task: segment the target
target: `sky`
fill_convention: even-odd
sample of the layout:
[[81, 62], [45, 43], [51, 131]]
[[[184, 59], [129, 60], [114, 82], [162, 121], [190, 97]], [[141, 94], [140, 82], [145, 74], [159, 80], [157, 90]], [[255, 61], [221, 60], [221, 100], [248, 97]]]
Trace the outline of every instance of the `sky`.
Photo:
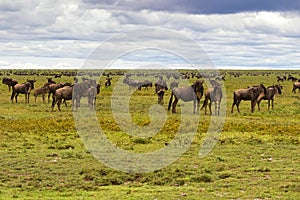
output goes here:
[[200, 68], [204, 67], [222, 69], [300, 69], [300, 0], [184, 0], [166, 0], [160, 1], [138, 0], [23, 0], [0, 0], [0, 69], [16, 68], [27, 69], [32, 68], [39, 69], [100, 68], [186, 68], [193, 67]]

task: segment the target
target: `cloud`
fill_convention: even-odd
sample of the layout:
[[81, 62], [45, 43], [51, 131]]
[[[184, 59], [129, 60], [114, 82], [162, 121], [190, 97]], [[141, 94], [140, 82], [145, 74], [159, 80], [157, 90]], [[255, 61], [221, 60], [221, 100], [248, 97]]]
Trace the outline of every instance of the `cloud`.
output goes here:
[[162, 11], [182, 13], [199, 14], [223, 14], [244, 12], [271, 11], [283, 11], [300, 10], [300, 0], [284, 0], [286, 1], [278, 0], [267, 1], [257, 0], [195, 0], [171, 0], [157, 1], [155, 2], [147, 0], [104, 0], [100, 1], [96, 0], [83, 0], [83, 5], [89, 7], [95, 7], [109, 9], [116, 9], [130, 11], [150, 10], [151, 11]]
[[[261, 66], [274, 67], [281, 66], [295, 68], [300, 61], [298, 53], [300, 46], [299, 38], [300, 32], [299, 26], [300, 22], [300, 1], [284, 1], [274, 0], [271, 4], [266, 1], [235, 0], [219, 1], [213, 0], [209, 1], [199, 0], [184, 1], [180, 0], [151, 2], [145, 0], [135, 1], [131, 0], [117, 1], [76, 0], [64, 1], [47, 0], [43, 1], [32, 0], [25, 3], [21, 1], [5, 1], [0, 1], [0, 67], [14, 66], [14, 62], [20, 66], [25, 63], [31, 63], [33, 67], [39, 66], [48, 68], [57, 67], [80, 67], [84, 60], [89, 57], [90, 53], [108, 40], [104, 47], [103, 58], [107, 58], [111, 55], [124, 49], [132, 49], [142, 47], [163, 47], [170, 48], [175, 52], [185, 48], [190, 54], [194, 53], [194, 49], [182, 42], [181, 35], [194, 41], [204, 49], [218, 67], [231, 66]], [[144, 59], [157, 64], [162, 62], [175, 64], [176, 59], [166, 56], [152, 55], [147, 56], [136, 55], [124, 58], [121, 63], [128, 63], [133, 64], [133, 60], [140, 62]], [[143, 32], [143, 34], [132, 31], [138, 29], [143, 29], [153, 27], [162, 30], [155, 32]], [[132, 35], [124, 40], [117, 34], [125, 34], [128, 30]], [[167, 34], [164, 28], [174, 30], [177, 34]], [[31, 66], [27, 64], [23, 67]]]

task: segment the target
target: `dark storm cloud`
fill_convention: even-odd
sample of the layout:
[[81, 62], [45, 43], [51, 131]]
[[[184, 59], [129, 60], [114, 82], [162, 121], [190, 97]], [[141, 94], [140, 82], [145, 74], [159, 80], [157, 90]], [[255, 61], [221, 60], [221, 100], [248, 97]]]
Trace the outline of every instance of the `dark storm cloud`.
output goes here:
[[165, 0], [161, 1], [139, 0], [84, 0], [84, 3], [90, 7], [94, 7], [107, 9], [108, 8], [115, 9], [130, 10], [134, 11], [139, 10], [149, 10], [160, 11], [179, 12], [197, 14], [217, 14], [236, 13], [240, 12], [263, 11], [300, 11], [300, 0]]

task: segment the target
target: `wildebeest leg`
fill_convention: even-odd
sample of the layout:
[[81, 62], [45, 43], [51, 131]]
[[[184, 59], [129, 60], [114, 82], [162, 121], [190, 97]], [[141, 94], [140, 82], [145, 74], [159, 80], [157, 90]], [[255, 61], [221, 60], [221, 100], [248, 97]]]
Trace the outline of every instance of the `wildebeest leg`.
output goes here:
[[255, 109], [256, 100], [255, 102], [255, 100], [251, 100], [251, 112], [253, 113]]
[[237, 106], [238, 113], [240, 113], [239, 105], [241, 101], [242, 100], [238, 100], [236, 103], [236, 108]]
[[257, 102], [258, 109], [260, 112], [260, 105], [261, 99]]
[[76, 101], [76, 109], [77, 111], [78, 107], [80, 107], [80, 98], [77, 98]]
[[220, 111], [221, 99], [218, 103], [218, 115], [220, 115]]
[[193, 113], [195, 114], [196, 104], [196, 100], [193, 101], [194, 109]]
[[210, 115], [212, 115], [211, 107], [212, 103], [212, 101], [210, 100], [208, 105], [209, 107]]
[[197, 98], [198, 99], [194, 100], [193, 104], [194, 102], [193, 106], [194, 104], [194, 110], [193, 112], [195, 115], [196, 111], [195, 113], [196, 107], [196, 103], [197, 105], [197, 113], [199, 113], [199, 101], [201, 101]]
[[30, 103], [30, 93], [27, 93], [27, 103]]
[[67, 103], [65, 98], [63, 102], [65, 105], [65, 107], [67, 107]]
[[197, 98], [197, 114], [199, 114], [200, 104], [200, 98]]
[[[48, 97], [48, 104], [50, 101], [50, 97], [52, 92], [49, 92]], [[52, 94], [52, 99], [54, 96], [54, 94]]]
[[11, 97], [11, 101], [13, 104], [13, 100], [15, 96], [15, 91], [13, 89]]
[[[274, 108], [274, 99], [271, 99], [272, 107], [272, 111]], [[269, 101], [270, 101], [270, 100], [269, 99]], [[269, 104], [270, 106], [270, 103]]]
[[234, 107], [236, 104], [238, 109], [237, 101], [237, 98], [235, 93], [232, 94], [234, 94], [233, 97], [233, 102], [231, 112], [232, 114], [233, 112]]
[[62, 98], [59, 98], [57, 104], [59, 112], [60, 110], [61, 112], [60, 106], [62, 102]]
[[201, 108], [201, 111], [204, 107], [205, 111], [205, 115], [206, 115], [207, 105], [207, 97], [205, 97], [203, 104]]
[[168, 112], [170, 110], [173, 98], [173, 92], [172, 92], [170, 97], [168, 107]]
[[52, 105], [52, 110], [53, 112], [56, 102], [57, 104], [58, 99], [56, 98], [54, 97], [56, 96], [53, 96]]
[[234, 106], [237, 104], [234, 102], [233, 102], [232, 106], [231, 113], [233, 113]]
[[178, 99], [175, 95], [175, 99], [172, 105], [172, 113], [176, 113], [176, 107], [178, 100]]
[[[44, 104], [45, 102], [45, 94], [42, 94], [42, 98]], [[36, 97], [35, 100], [36, 102]]]
[[292, 91], [294, 93], [296, 93], [296, 89], [294, 85]]
[[163, 100], [164, 92], [162, 91], [158, 93], [158, 104], [163, 105]]
[[17, 92], [15, 96], [15, 101], [17, 104], [17, 97], [19, 93]]
[[161, 92], [160, 96], [161, 95], [160, 99], [161, 103], [162, 106], [164, 103], [163, 99], [164, 97], [164, 92]]
[[11, 87], [12, 86], [8, 85], [9, 93], [11, 91]]

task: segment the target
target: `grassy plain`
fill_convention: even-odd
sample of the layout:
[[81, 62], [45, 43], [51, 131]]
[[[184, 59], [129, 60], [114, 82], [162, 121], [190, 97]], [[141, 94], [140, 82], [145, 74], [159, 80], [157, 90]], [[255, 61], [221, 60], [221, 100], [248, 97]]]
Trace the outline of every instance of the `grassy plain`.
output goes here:
[[[50, 103], [43, 104], [40, 97], [35, 104], [32, 96], [29, 104], [24, 104], [24, 95], [20, 95], [18, 104], [9, 102], [10, 95], [6, 85], [0, 84], [0, 152], [1, 156], [0, 169], [0, 199], [298, 199], [300, 195], [300, 156], [299, 152], [300, 136], [300, 93], [292, 93], [292, 82], [283, 82], [283, 95], [276, 95], [274, 111], [267, 111], [267, 104], [264, 100], [261, 104], [262, 111], [250, 113], [250, 103], [243, 101], [240, 107], [242, 113], [230, 113], [232, 101], [232, 94], [235, 89], [263, 83], [267, 86], [276, 83], [276, 76], [286, 73], [282, 71], [270, 71], [268, 75], [262, 75], [261, 71], [257, 71], [258, 76], [253, 76], [253, 72], [243, 71], [239, 78], [227, 74], [224, 83], [226, 91], [226, 120], [218, 142], [208, 156], [199, 159], [198, 153], [210, 121], [210, 116], [205, 116], [202, 109], [200, 121], [196, 135], [189, 149], [177, 160], [170, 165], [154, 172], [144, 173], [126, 173], [107, 167], [92, 156], [77, 133], [70, 106], [66, 108], [62, 105], [62, 112], [58, 112], [56, 107], [52, 113]], [[97, 99], [97, 107], [96, 111], [99, 123], [105, 132], [107, 137], [119, 147], [127, 151], [138, 152], [150, 152], [162, 147], [172, 140], [180, 122], [178, 118], [180, 114], [167, 113], [167, 123], [159, 133], [150, 138], [144, 138], [132, 137], [121, 131], [113, 117], [110, 105], [114, 86], [120, 77], [114, 76], [112, 80], [112, 87], [102, 87], [101, 92]], [[130, 99], [130, 110], [133, 120], [140, 126], [148, 125], [151, 121], [148, 115], [149, 101], [151, 105], [156, 104], [157, 98], [152, 87], [148, 90], [136, 91]], [[24, 82], [28, 77], [37, 79], [36, 87], [42, 86], [46, 79], [42, 76], [19, 76], [11, 75], [20, 82]], [[62, 82], [66, 81], [73, 82], [73, 77], [63, 77], [54, 80]], [[170, 90], [165, 93], [165, 109], [170, 96]], [[292, 71], [293, 75], [300, 77], [300, 71]], [[87, 109], [83, 100], [82, 109]], [[104, 77], [100, 77], [103, 84]], [[126, 85], [123, 90], [128, 90]]]

